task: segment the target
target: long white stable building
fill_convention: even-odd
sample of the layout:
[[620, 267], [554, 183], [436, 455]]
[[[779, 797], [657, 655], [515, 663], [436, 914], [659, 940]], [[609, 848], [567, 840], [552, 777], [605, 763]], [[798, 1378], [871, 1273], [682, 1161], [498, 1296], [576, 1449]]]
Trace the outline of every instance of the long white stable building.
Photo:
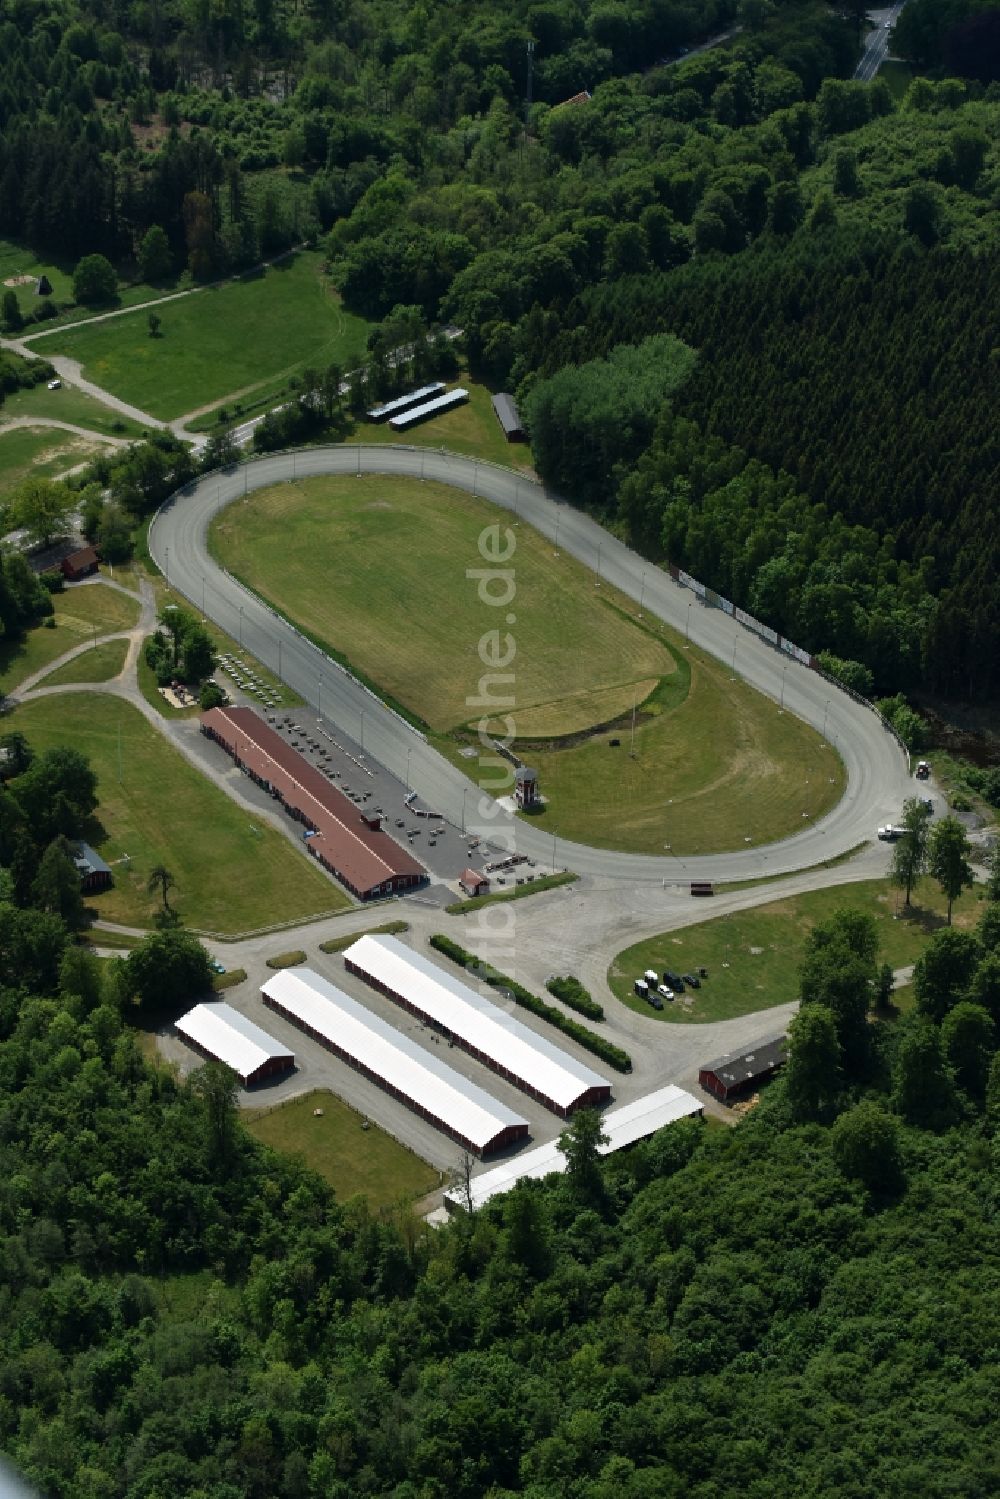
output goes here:
[[423, 421], [444, 413], [465, 402], [469, 399], [468, 389], [457, 387], [451, 391], [440, 395], [422, 404], [390, 417], [389, 426], [395, 430], [404, 430]]
[[294, 1055], [253, 1022], [224, 1002], [209, 1002], [198, 1005], [175, 1022], [175, 1028], [185, 1041], [201, 1055], [223, 1062], [232, 1069], [246, 1086], [272, 1075], [291, 1069], [295, 1063]]
[[565, 1118], [578, 1107], [604, 1105], [611, 1096], [611, 1083], [513, 1017], [459, 979], [390, 936], [365, 935], [344, 952], [346, 969], [423, 1019], [522, 1090]]
[[343, 1060], [474, 1153], [487, 1153], [528, 1137], [527, 1121], [309, 968], [281, 970], [261, 987], [262, 1002], [285, 1017]]
[[[602, 1118], [602, 1128], [609, 1142], [599, 1147], [600, 1155], [610, 1154], [649, 1136], [666, 1125], [684, 1117], [702, 1113], [703, 1105], [695, 1096], [674, 1085], [669, 1085], [645, 1097], [610, 1112]], [[504, 1194], [524, 1179], [541, 1179], [552, 1173], [565, 1173], [567, 1162], [556, 1141], [525, 1152], [473, 1178], [470, 1185], [472, 1210], [476, 1210], [495, 1197]], [[453, 1187], [443, 1195], [448, 1211], [468, 1207], [464, 1191]]]

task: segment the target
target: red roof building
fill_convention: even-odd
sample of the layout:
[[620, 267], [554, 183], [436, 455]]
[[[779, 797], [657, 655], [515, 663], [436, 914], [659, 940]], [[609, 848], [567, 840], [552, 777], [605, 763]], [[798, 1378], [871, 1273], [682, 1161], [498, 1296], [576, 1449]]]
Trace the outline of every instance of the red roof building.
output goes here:
[[67, 581], [77, 581], [98, 571], [99, 559], [97, 552], [93, 546], [87, 546], [63, 558], [59, 565], [62, 572]]
[[314, 833], [306, 842], [307, 850], [354, 894], [365, 901], [416, 887], [426, 881], [425, 869], [385, 831], [371, 827], [359, 808], [249, 707], [216, 707], [202, 714], [201, 731], [221, 746], [254, 781], [281, 802], [290, 815]]

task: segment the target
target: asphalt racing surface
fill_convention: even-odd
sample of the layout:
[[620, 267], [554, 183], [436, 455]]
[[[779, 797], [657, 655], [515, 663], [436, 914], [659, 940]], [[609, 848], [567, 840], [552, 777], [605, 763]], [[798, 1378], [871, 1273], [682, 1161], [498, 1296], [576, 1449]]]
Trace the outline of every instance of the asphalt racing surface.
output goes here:
[[[730, 881], [791, 872], [835, 857], [874, 837], [879, 824], [898, 819], [903, 799], [913, 791], [906, 756], [873, 712], [808, 668], [787, 657], [719, 610], [705, 606], [689, 591], [537, 483], [500, 467], [436, 450], [385, 446], [336, 446], [267, 456], [230, 471], [210, 473], [167, 501], [151, 522], [148, 549], [170, 584], [270, 669], [279, 670], [282, 680], [457, 827], [549, 865], [555, 863], [578, 872], [636, 882]], [[609, 584], [736, 671], [741, 678], [825, 735], [841, 756], [847, 771], [847, 791], [838, 806], [817, 823], [805, 818], [802, 832], [774, 844], [682, 859], [594, 849], [558, 837], [504, 811], [425, 741], [424, 737], [218, 565], [209, 554], [206, 532], [217, 510], [256, 489], [291, 480], [325, 474], [387, 474], [439, 481], [473, 492], [526, 521]], [[336, 588], [336, 559], [317, 558], [317, 565], [330, 567], [330, 588]], [[399, 619], [399, 629], [419, 629], [419, 620]], [[473, 555], [469, 567], [489, 565]]]

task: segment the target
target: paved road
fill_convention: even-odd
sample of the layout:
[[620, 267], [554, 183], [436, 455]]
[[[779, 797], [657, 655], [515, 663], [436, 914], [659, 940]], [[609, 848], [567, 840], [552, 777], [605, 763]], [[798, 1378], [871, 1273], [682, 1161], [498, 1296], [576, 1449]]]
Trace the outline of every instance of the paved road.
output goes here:
[[887, 60], [892, 33], [892, 29], [906, 1], [899, 1], [886, 9], [872, 10], [869, 14], [874, 27], [865, 40], [865, 50], [855, 70], [854, 79], [869, 83], [876, 77], [883, 62]]
[[[660, 884], [702, 879], [734, 880], [801, 869], [843, 853], [872, 837], [878, 824], [899, 816], [900, 803], [912, 788], [905, 757], [874, 715], [810, 670], [785, 657], [718, 611], [703, 606], [686, 590], [599, 527], [594, 521], [515, 472], [442, 452], [391, 447], [338, 447], [269, 456], [229, 472], [209, 475], [167, 503], [150, 525], [149, 550], [172, 584], [234, 637], [241, 633], [245, 647], [270, 668], [279, 669], [282, 679], [351, 737], [360, 739], [363, 714], [365, 750], [402, 779], [409, 770], [409, 782], [428, 803], [465, 831], [508, 843], [529, 857], [570, 867], [581, 873]], [[826, 735], [845, 761], [849, 782], [842, 803], [817, 824], [807, 820], [801, 833], [770, 847], [679, 859], [591, 849], [560, 838], [505, 813], [391, 710], [215, 564], [207, 549], [207, 528], [216, 511], [254, 489], [314, 474], [357, 474], [361, 483], [377, 472], [436, 480], [468, 489], [513, 512], [515, 526], [523, 518], [614, 587], [721, 660], [732, 663], [741, 677]], [[466, 567], [483, 566], [481, 558], [456, 559], [456, 587], [462, 587]]]

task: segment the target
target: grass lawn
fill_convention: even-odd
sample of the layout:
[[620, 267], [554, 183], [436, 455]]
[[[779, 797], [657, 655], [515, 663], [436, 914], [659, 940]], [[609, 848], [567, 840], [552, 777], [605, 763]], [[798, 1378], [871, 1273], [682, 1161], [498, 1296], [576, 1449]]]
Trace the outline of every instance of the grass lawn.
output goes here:
[[128, 640], [120, 639], [101, 643], [67, 662], [44, 678], [42, 685], [49, 687], [68, 683], [97, 682], [107, 681], [119, 675], [123, 669], [128, 648]]
[[[103, 435], [139, 439], [147, 435], [151, 429], [127, 418], [85, 393], [65, 384], [59, 390], [51, 391], [43, 384], [29, 389], [20, 389], [8, 395], [0, 412], [0, 419], [17, 417], [50, 418], [67, 422]], [[71, 435], [54, 428], [51, 439]], [[39, 353], [44, 354], [44, 348], [39, 345]]]
[[[620, 952], [609, 970], [608, 982], [613, 994], [631, 1008], [657, 1020], [692, 1023], [722, 1020], [783, 1004], [798, 998], [798, 974], [808, 933], [838, 910], [847, 908], [864, 911], [876, 919], [880, 942], [880, 959], [899, 969], [916, 961], [929, 937], [945, 925], [946, 902], [934, 882], [925, 878], [915, 889], [908, 915], [900, 891], [883, 879], [818, 890], [653, 937]], [[657, 1013], [633, 994], [632, 982], [648, 968], [686, 973], [704, 965], [710, 972], [699, 990], [690, 991]], [[976, 923], [981, 911], [981, 890], [972, 890], [954, 904], [953, 925], [968, 929]]]
[[[315, 1091], [270, 1110], [246, 1110], [241, 1118], [257, 1140], [279, 1151], [298, 1156], [329, 1183], [341, 1200], [363, 1193], [374, 1210], [390, 1208], [402, 1199], [416, 1199], [437, 1187], [441, 1178], [434, 1168], [372, 1123], [365, 1128], [363, 1118], [329, 1091]], [[313, 1117], [316, 1108], [323, 1109], [322, 1117]]]
[[[10, 494], [28, 477], [54, 477], [91, 458], [103, 450], [102, 445], [56, 428], [41, 427], [0, 428], [0, 499]], [[0, 424], [3, 419], [3, 408], [0, 408]]]
[[361, 319], [345, 312], [322, 272], [322, 257], [316, 252], [303, 252], [277, 265], [216, 288], [208, 288], [157, 309], [162, 320], [158, 338], [150, 337], [145, 312], [59, 333], [37, 345], [39, 353], [57, 352], [80, 360], [89, 379], [151, 414], [169, 420], [305, 366], [352, 362], [363, 351], [367, 324]]
[[407, 431], [397, 432], [386, 423], [378, 424], [362, 421], [357, 424], [349, 440], [364, 443], [384, 443], [410, 446], [445, 447], [452, 451], [526, 472], [533, 472], [532, 454], [529, 444], [507, 443], [492, 406], [490, 389], [463, 373], [448, 387], [462, 386], [470, 392], [468, 403]]
[[[10, 726], [22, 730], [36, 750], [56, 745], [77, 747], [88, 757], [98, 776], [98, 822], [91, 841], [114, 868], [116, 887], [91, 899], [100, 917], [128, 925], [149, 925], [157, 900], [145, 890], [150, 869], [163, 863], [176, 877], [174, 901], [187, 925], [226, 936], [337, 911], [348, 904], [347, 898], [313, 863], [266, 823], [255, 820], [194, 768], [130, 704], [98, 694], [58, 694], [22, 704], [8, 719]], [[129, 866], [118, 862], [127, 853]]]
[[[508, 514], [452, 486], [405, 478], [344, 476], [309, 479], [258, 492], [224, 509], [212, 525], [214, 554], [236, 575], [430, 730], [436, 746], [467, 774], [470, 764], [459, 751], [475, 739], [481, 678], [490, 677], [479, 650], [486, 631], [502, 631], [494, 649], [508, 652], [507, 627], [517, 651], [506, 667], [513, 679], [493, 684], [491, 700], [510, 694], [518, 753], [537, 767], [546, 804], [536, 820], [548, 831], [598, 846], [683, 855], [770, 841], [788, 835], [835, 805], [843, 790], [843, 764], [819, 735], [731, 676], [728, 667], [697, 651], [654, 619], [637, 620], [635, 605], [609, 588], [594, 588], [594, 574], [522, 523], [510, 562], [516, 588], [509, 611], [482, 602], [465, 570], [485, 565], [478, 544], [486, 526], [511, 524]], [[419, 628], [401, 628], [401, 621], [419, 621]], [[637, 707], [632, 755], [632, 705]]]
[[9, 691], [20, 682], [83, 641], [97, 635], [115, 633], [131, 628], [138, 620], [139, 604], [117, 590], [98, 584], [82, 584], [53, 596], [55, 629], [40, 624], [30, 629], [22, 639], [0, 642], [0, 692]]
[[[70, 322], [78, 321], [109, 309], [84, 306], [73, 303], [72, 275], [74, 267], [37, 258], [31, 249], [5, 239], [0, 239], [0, 290], [7, 290], [7, 281], [27, 274], [32, 277], [32, 284], [11, 287], [17, 294], [22, 315], [28, 315], [43, 299], [36, 296], [34, 283], [43, 272], [48, 278], [53, 290], [49, 299], [62, 309], [56, 318], [40, 323], [27, 324], [19, 336], [24, 337]], [[190, 284], [190, 277], [185, 274], [164, 284], [156, 285], [139, 282], [120, 284], [118, 297], [112, 307], [130, 306], [169, 294]]]

